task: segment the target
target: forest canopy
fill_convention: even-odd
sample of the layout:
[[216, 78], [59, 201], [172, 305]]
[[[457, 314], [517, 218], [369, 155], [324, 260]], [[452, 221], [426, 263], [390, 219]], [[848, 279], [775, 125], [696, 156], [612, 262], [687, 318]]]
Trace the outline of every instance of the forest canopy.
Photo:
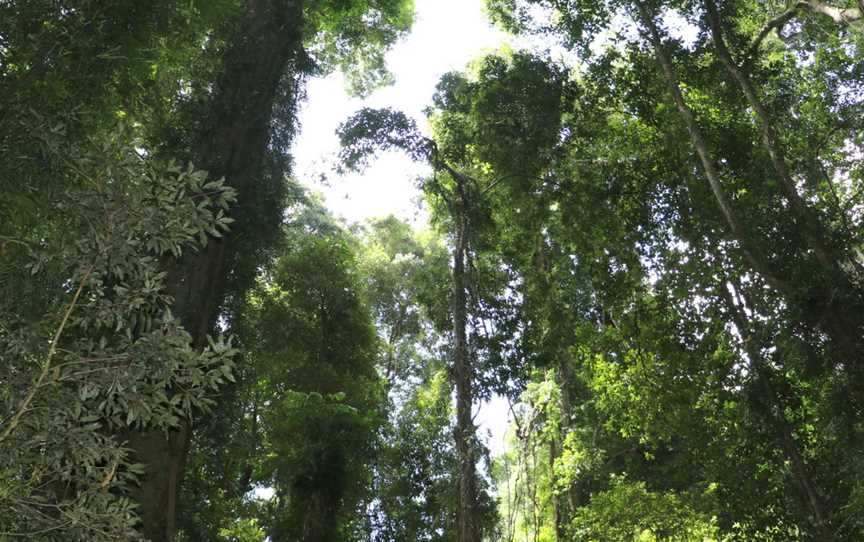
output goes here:
[[[397, 107], [363, 108], [341, 123], [338, 173], [364, 170], [384, 151], [401, 153], [429, 169], [416, 183], [429, 223], [417, 225], [392, 215], [347, 224], [295, 175], [293, 150], [309, 79], [341, 71], [348, 91], [361, 98], [394, 80], [385, 63], [387, 50], [410, 33], [416, 11], [412, 0], [248, 0], [115, 2], [16, 0], [0, 3], [0, 483], [0, 540], [301, 542], [809, 541], [864, 540], [864, 78], [864, 4], [857, 1], [485, 0], [486, 16], [525, 47], [501, 47], [440, 78], [426, 110], [426, 126]], [[492, 402], [508, 404], [503, 450], [491, 451], [476, 416]]]

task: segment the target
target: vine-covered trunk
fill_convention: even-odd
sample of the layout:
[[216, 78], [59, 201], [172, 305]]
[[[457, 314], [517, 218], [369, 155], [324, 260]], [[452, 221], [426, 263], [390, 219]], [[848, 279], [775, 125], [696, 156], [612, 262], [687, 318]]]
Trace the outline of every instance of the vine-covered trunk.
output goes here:
[[[232, 231], [241, 230], [250, 217], [242, 212], [255, 190], [268, 144], [273, 107], [280, 81], [301, 48], [302, 13], [300, 0], [248, 0], [243, 18], [223, 59], [221, 74], [213, 88], [207, 115], [193, 152], [196, 167], [208, 171], [210, 178], [223, 178], [238, 192], [238, 201], [232, 216], [235, 220]], [[153, 542], [166, 542], [174, 539], [176, 502], [192, 431], [189, 422], [184, 420], [179, 428], [166, 436], [162, 431], [134, 433], [125, 437], [137, 460], [148, 466], [140, 487], [133, 496], [138, 503], [144, 535]], [[237, 251], [230, 235], [223, 239], [210, 239], [206, 247], [169, 264], [169, 291], [174, 297], [174, 309], [191, 335], [194, 347], [203, 349], [207, 344], [207, 337], [214, 329], [225, 294], [227, 278], [231, 272]]]
[[475, 432], [472, 417], [473, 392], [472, 387], [472, 368], [467, 342], [467, 284], [465, 264], [466, 256], [466, 218], [464, 210], [464, 195], [461, 190], [455, 206], [455, 217], [456, 227], [453, 253], [452, 292], [453, 338], [454, 361], [453, 372], [455, 381], [457, 418], [455, 432], [455, 440], [459, 466], [457, 517], [457, 542], [480, 542], [481, 538], [477, 515], [476, 462], [473, 441]]
[[[552, 462], [551, 469], [553, 480], [558, 483], [555, 474], [554, 462], [560, 455], [566, 441], [568, 433], [573, 430], [574, 408], [574, 400], [572, 388], [576, 378], [573, 372], [573, 359], [568, 349], [564, 348], [558, 360], [555, 377], [561, 392], [560, 406], [561, 410], [559, 436], [561, 444]], [[558, 542], [566, 540], [566, 527], [572, 519], [575, 511], [584, 504], [583, 500], [580, 494], [580, 488], [572, 481], [564, 491], [555, 493], [556, 517], [556, 534]]]

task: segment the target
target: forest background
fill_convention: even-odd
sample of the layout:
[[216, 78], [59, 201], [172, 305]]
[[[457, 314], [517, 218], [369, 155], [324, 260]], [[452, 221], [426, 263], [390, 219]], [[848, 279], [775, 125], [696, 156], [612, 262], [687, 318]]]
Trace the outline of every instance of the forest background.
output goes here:
[[[441, 77], [425, 113], [430, 127], [396, 108], [362, 109], [339, 126], [339, 172], [363, 170], [384, 150], [422, 164], [415, 182], [430, 221], [423, 229], [392, 216], [345, 225], [293, 177], [298, 115], [310, 79], [339, 71], [351, 93], [362, 97], [390, 81], [385, 52], [411, 29], [415, 6], [408, 0], [252, 0], [116, 2], [17, 0], [0, 6], [0, 538], [38, 540], [410, 541], [719, 540], [860, 540], [864, 534], [864, 467], [861, 463], [864, 389], [864, 186], [861, 167], [862, 9], [860, 2], [486, 0], [489, 19], [520, 39]], [[513, 406], [505, 449], [494, 457], [477, 434], [476, 408], [495, 397]]]

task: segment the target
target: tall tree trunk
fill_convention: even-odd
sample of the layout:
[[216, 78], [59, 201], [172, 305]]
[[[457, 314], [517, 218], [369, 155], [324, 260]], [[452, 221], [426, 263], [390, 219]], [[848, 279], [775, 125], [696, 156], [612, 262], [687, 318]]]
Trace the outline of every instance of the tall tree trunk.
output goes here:
[[715, 50], [722, 63], [741, 89], [746, 99], [758, 118], [763, 146], [767, 152], [777, 175], [777, 179], [783, 195], [804, 233], [804, 237], [814, 252], [820, 264], [832, 273], [842, 273], [833, 249], [827, 239], [823, 226], [814, 212], [798, 192], [781, 143], [771, 118], [758, 96], [755, 88], [746, 73], [739, 68], [733, 59], [725, 43], [722, 33], [719, 15], [715, 3], [711, 0], [703, 0]]
[[476, 459], [474, 451], [474, 442], [475, 430], [472, 418], [473, 392], [472, 386], [473, 374], [467, 340], [467, 282], [465, 265], [466, 261], [467, 242], [466, 235], [467, 223], [465, 195], [462, 178], [456, 178], [457, 187], [456, 200], [453, 204], [456, 223], [453, 256], [452, 284], [453, 288], [452, 299], [454, 365], [453, 369], [456, 389], [456, 398], [457, 420], [455, 431], [455, 440], [459, 463], [458, 502], [456, 518], [457, 524], [457, 542], [480, 542], [481, 538], [477, 515]]
[[[569, 351], [565, 349], [559, 359], [556, 375], [561, 391], [561, 428], [560, 437], [562, 444], [562, 448], [568, 434], [573, 428], [574, 397], [570, 387], [575, 380], [572, 369], [573, 359]], [[555, 496], [558, 506], [556, 530], [558, 540], [566, 540], [564, 527], [570, 522], [578, 507], [583, 505], [580, 489], [577, 484], [571, 482], [566, 491], [563, 495]]]
[[855, 281], [843, 270], [843, 263], [853, 270], [849, 255], [833, 246], [828, 232], [817, 214], [798, 192], [779, 136], [773, 120], [758, 95], [756, 88], [747, 73], [737, 65], [724, 40], [720, 15], [713, 0], [703, 0], [715, 50], [723, 65], [738, 85], [757, 117], [762, 138], [762, 146], [767, 152], [777, 176], [778, 183], [807, 244], [812, 251], [822, 269], [822, 277], [816, 279], [816, 287], [806, 287], [806, 294], [815, 305], [815, 310], [810, 311], [823, 329], [832, 339], [837, 357], [853, 367], [853, 376], [861, 371], [854, 366], [862, 363], [864, 355], [864, 302], [861, 291], [855, 286]]
[[[254, 192], [268, 144], [274, 100], [282, 77], [301, 48], [302, 4], [301, 0], [247, 0], [246, 10], [239, 31], [225, 53], [221, 74], [214, 88], [208, 114], [193, 154], [196, 167], [207, 170], [211, 178], [224, 178], [238, 193], [238, 201], [232, 216], [236, 220], [234, 228], [239, 230], [251, 217], [243, 214], [244, 205]], [[169, 542], [174, 538], [176, 527], [176, 502], [192, 431], [189, 420], [184, 420], [179, 428], [167, 435], [160, 431], [132, 433], [125, 437], [137, 460], [148, 466], [140, 487], [132, 497], [138, 502], [144, 535], [153, 542]], [[189, 254], [169, 265], [169, 290], [175, 299], [174, 310], [192, 336], [194, 348], [207, 346], [207, 335], [213, 331], [226, 291], [226, 277], [230, 273], [237, 250], [229, 234], [225, 239], [210, 239], [207, 246], [199, 252]]]
[[791, 289], [785, 278], [773, 270], [763, 252], [754, 239], [739, 220], [722, 186], [719, 172], [714, 162], [703, 134], [697, 123], [693, 112], [684, 99], [678, 77], [669, 54], [665, 48], [654, 15], [641, 0], [635, 0], [634, 5], [641, 21], [647, 32], [647, 38], [651, 44], [677, 109], [684, 123], [699, 158], [710, 187], [720, 210], [732, 234], [741, 246], [741, 250], [749, 264], [770, 284], [780, 291], [787, 292]]
[[[739, 331], [744, 349], [750, 359], [751, 367], [761, 389], [763, 408], [758, 409], [773, 433], [777, 436], [780, 447], [789, 462], [791, 471], [801, 499], [811, 516], [814, 529], [821, 540], [832, 540], [833, 536], [830, 527], [830, 515], [825, 503], [824, 494], [819, 487], [810, 467], [801, 453], [793, 435], [793, 429], [783, 415], [784, 406], [774, 387], [774, 375], [763, 359], [757, 339], [754, 335], [747, 315], [736, 302], [724, 284], [720, 290], [721, 295], [736, 327]], [[739, 285], [734, 285], [736, 292], [741, 292]]]
[[[565, 539], [565, 532], [566, 516], [564, 508], [564, 499], [562, 495], [557, 492], [553, 492], [551, 497], [553, 509], [553, 518], [555, 531], [555, 542], [563, 542]], [[557, 438], [553, 436], [549, 441], [549, 462], [550, 482], [554, 488], [555, 480], [555, 462], [560, 456], [560, 452]]]

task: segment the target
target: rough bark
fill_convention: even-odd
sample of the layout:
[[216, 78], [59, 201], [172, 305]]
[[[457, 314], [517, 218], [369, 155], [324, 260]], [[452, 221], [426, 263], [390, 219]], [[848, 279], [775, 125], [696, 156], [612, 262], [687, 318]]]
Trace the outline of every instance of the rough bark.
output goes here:
[[455, 429], [455, 440], [459, 466], [457, 518], [457, 542], [480, 542], [481, 538], [477, 515], [476, 459], [474, 451], [474, 442], [475, 430], [472, 417], [473, 393], [472, 384], [473, 374], [467, 340], [467, 291], [466, 264], [467, 241], [466, 237], [467, 221], [465, 209], [465, 195], [461, 177], [455, 179], [457, 183], [457, 193], [453, 204], [456, 224], [454, 240], [452, 282], [452, 300], [454, 365], [453, 369], [456, 391], [457, 422]]
[[[208, 114], [193, 154], [196, 167], [207, 170], [211, 178], [222, 178], [238, 192], [237, 208], [242, 209], [255, 187], [268, 144], [274, 101], [280, 81], [290, 62], [300, 50], [302, 15], [300, 0], [248, 0], [241, 28], [225, 55], [221, 74], [214, 88]], [[167, 436], [161, 431], [132, 433], [124, 436], [137, 460], [148, 466], [140, 487], [132, 497], [138, 502], [144, 535], [154, 542], [167, 542], [174, 539], [176, 502], [192, 432], [189, 420]], [[226, 282], [236, 250], [230, 235], [223, 239], [211, 239], [205, 248], [170, 264], [168, 285], [175, 300], [174, 310], [192, 336], [194, 347], [201, 348], [207, 345], [207, 335], [213, 331], [225, 295]], [[235, 229], [250, 218], [234, 212]]]

